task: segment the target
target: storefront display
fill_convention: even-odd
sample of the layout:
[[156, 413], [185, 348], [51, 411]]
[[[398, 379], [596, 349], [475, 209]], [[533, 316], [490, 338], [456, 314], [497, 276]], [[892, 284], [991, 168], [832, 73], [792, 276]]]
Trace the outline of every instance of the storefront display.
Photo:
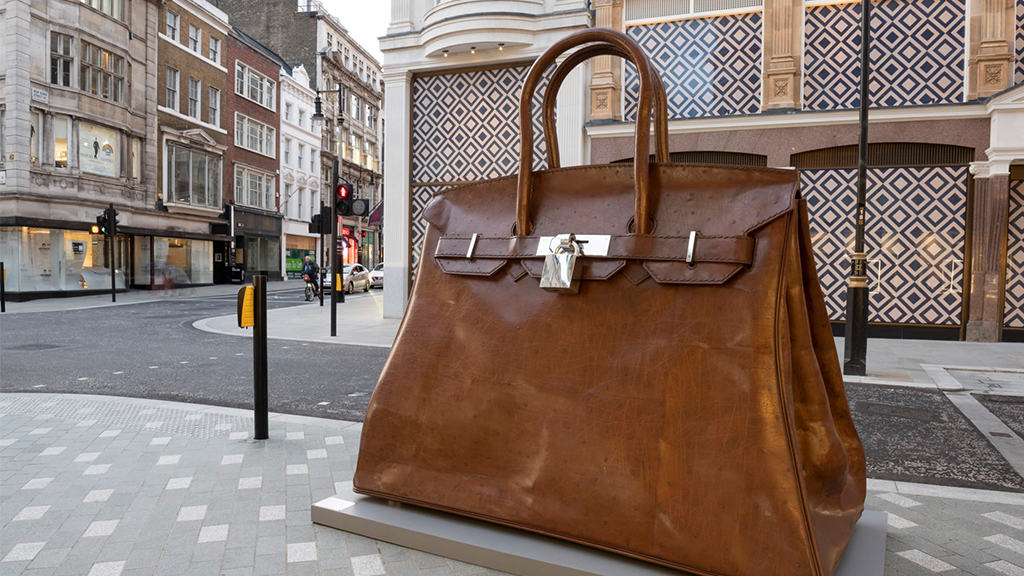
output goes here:
[[[105, 236], [84, 231], [21, 227], [0, 228], [0, 257], [4, 261], [7, 272], [6, 289], [11, 292], [66, 292], [92, 290], [109, 290], [111, 279], [107, 240]], [[126, 289], [125, 264], [128, 260], [128, 238], [118, 236], [115, 272], [117, 289]]]
[[97, 125], [84, 122], [79, 124], [79, 162], [81, 171], [115, 178], [120, 176], [120, 139], [117, 131]]

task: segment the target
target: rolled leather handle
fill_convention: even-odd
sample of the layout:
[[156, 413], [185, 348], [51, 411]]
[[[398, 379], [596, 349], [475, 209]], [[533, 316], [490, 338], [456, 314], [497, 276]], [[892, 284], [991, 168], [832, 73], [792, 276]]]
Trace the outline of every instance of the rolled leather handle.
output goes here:
[[[560, 157], [555, 115], [555, 100], [565, 79], [577, 66], [594, 57], [606, 55], [626, 58], [627, 54], [616, 45], [603, 43], [582, 47], [560, 63], [548, 81], [543, 100], [543, 125], [548, 157], [548, 169], [560, 168]], [[653, 82], [655, 110], [654, 114], [655, 128], [655, 155], [657, 163], [670, 163], [668, 143], [667, 114], [667, 98], [660, 76], [652, 64], [651, 73]]]
[[[539, 57], [532, 66], [525, 80], [520, 100], [520, 168], [518, 177], [517, 198], [516, 233], [519, 237], [532, 234], [532, 223], [530, 217], [530, 196], [532, 189], [533, 134], [532, 117], [532, 97], [544, 72], [561, 54], [580, 45], [598, 42], [612, 44], [622, 49], [628, 59], [636, 66], [640, 80], [638, 110], [637, 119], [647, 119], [651, 117], [653, 102], [651, 95], [653, 84], [651, 65], [639, 45], [623, 33], [611, 29], [596, 28], [579, 31], [555, 43]], [[650, 121], [637, 121], [635, 139], [634, 184], [635, 195], [634, 210], [635, 229], [638, 234], [649, 234], [651, 230], [650, 209], [650, 162], [649, 155]]]

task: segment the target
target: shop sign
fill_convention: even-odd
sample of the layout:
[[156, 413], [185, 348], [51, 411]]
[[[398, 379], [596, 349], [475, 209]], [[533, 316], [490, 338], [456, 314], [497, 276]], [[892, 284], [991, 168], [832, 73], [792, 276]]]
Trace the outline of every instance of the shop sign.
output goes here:
[[119, 135], [117, 131], [96, 125], [82, 122], [80, 126], [80, 140], [79, 153], [81, 171], [116, 178], [120, 176], [120, 144]]

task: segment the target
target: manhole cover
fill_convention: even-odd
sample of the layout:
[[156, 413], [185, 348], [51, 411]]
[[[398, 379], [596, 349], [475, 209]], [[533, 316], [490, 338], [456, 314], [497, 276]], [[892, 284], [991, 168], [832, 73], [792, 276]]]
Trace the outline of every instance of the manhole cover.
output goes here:
[[41, 351], [55, 349], [63, 346], [60, 345], [41, 343], [32, 343], [28, 344], [24, 344], [5, 348], [6, 350], [15, 351]]
[[872, 402], [858, 402], [857, 407], [860, 412], [874, 415], [895, 417], [926, 422], [931, 422], [939, 419], [939, 415], [930, 410]]

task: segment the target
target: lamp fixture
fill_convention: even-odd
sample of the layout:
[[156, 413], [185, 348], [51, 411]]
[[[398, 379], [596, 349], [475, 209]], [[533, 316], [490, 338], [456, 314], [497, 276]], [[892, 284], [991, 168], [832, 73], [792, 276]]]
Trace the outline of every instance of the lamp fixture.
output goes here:
[[473, 54], [477, 53], [476, 52], [476, 47], [474, 46], [473, 45], [470, 49], [470, 53]]
[[449, 56], [449, 52], [446, 48], [444, 51], [443, 49], [443, 57], [447, 58]]
[[503, 51], [504, 45], [504, 43], [499, 43], [498, 45], [498, 49], [499, 51]]

